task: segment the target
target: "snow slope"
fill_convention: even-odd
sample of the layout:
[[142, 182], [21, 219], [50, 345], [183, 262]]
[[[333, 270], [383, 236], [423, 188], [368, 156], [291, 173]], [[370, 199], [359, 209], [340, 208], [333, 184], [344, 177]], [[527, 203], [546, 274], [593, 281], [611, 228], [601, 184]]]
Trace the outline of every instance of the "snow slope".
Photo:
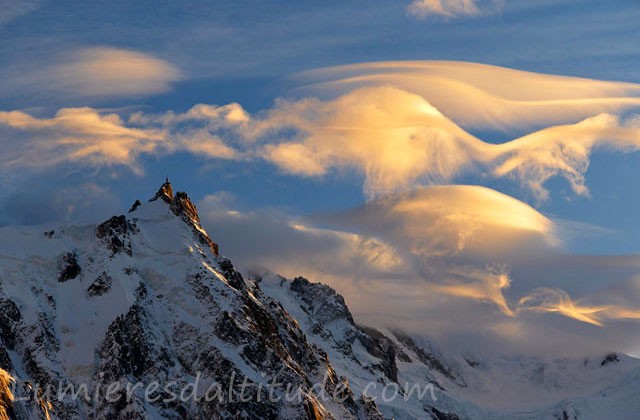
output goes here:
[[[418, 341], [396, 328], [373, 328], [357, 324], [342, 297], [329, 287], [300, 278], [289, 280], [270, 273], [253, 274], [246, 281], [229, 260], [218, 255], [218, 247], [201, 227], [196, 208], [184, 192], [174, 195], [170, 184], [164, 184], [150, 202], [137, 203], [130, 212], [93, 225], [50, 227], [8, 227], [0, 229], [0, 381], [0, 417], [77, 419], [92, 418], [125, 419], [202, 418], [329, 419], [463, 419], [632, 418], [637, 409], [640, 380], [639, 361], [620, 355], [603, 355], [582, 360], [559, 359], [550, 361], [518, 357], [497, 357], [490, 360], [446, 355], [433, 343]], [[86, 386], [87, 398], [45, 393], [41, 390]], [[183, 390], [198, 382], [197, 399], [172, 398], [176, 390]], [[6, 388], [9, 374], [17, 380], [16, 398], [14, 402]], [[220, 398], [202, 399], [211, 386]], [[107, 388], [116, 383], [115, 399], [109, 399]], [[299, 390], [297, 398], [286, 398], [291, 389]], [[145, 395], [154, 382], [159, 388]], [[242, 391], [237, 387], [243, 382], [250, 385]]]

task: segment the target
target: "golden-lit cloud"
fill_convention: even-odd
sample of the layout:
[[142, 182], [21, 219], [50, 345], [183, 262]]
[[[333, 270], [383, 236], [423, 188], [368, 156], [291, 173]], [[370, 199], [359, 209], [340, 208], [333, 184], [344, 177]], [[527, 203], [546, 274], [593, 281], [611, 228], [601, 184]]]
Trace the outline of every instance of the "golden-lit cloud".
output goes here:
[[491, 303], [504, 313], [512, 317], [513, 311], [504, 294], [511, 282], [507, 270], [498, 264], [525, 255], [535, 255], [557, 249], [561, 245], [556, 237], [553, 222], [523, 202], [488, 188], [468, 185], [448, 185], [414, 189], [410, 192], [393, 194], [373, 200], [358, 209], [327, 219], [334, 223], [388, 243], [406, 261], [411, 263], [416, 276], [432, 291], [441, 294]]
[[[365, 196], [369, 199], [419, 186], [454, 182], [464, 175], [477, 175], [480, 179], [509, 177], [520, 183], [540, 202], [549, 198], [545, 183], [554, 176], [566, 179], [576, 194], [588, 195], [585, 177], [592, 151], [598, 148], [627, 152], [640, 149], [640, 125], [637, 118], [619, 116], [601, 111], [619, 111], [640, 105], [640, 86], [629, 83], [607, 82], [536, 74], [477, 64], [448, 62], [392, 62], [348, 66], [314, 72], [316, 78], [355, 73], [352, 77], [319, 85], [324, 91], [336, 87], [347, 92], [332, 98], [277, 99], [272, 107], [251, 115], [237, 102], [221, 106], [200, 104], [183, 113], [167, 112], [160, 114], [137, 112], [126, 118], [89, 108], [63, 109], [53, 119], [39, 119], [19, 111], [1, 114], [0, 125], [10, 126], [22, 133], [23, 140], [17, 145], [8, 138], [7, 155], [11, 155], [13, 149], [30, 151], [45, 150], [53, 155], [50, 165], [60, 161], [81, 161], [92, 164], [120, 163], [132, 166], [140, 153], [170, 153], [185, 150], [205, 158], [267, 160], [286, 172], [297, 176], [320, 177], [335, 173], [354, 172], [363, 175]], [[506, 142], [485, 141], [467, 132], [459, 124], [524, 126], [542, 124], [543, 128]], [[47, 130], [54, 130], [53, 140], [37, 141], [48, 136]], [[22, 153], [16, 153], [15, 162], [26, 160]], [[107, 55], [115, 54], [116, 63], [122, 52], [109, 51]], [[107, 124], [111, 131], [102, 131]], [[62, 147], [52, 152], [54, 145]]]
[[488, 2], [490, 5], [482, 5], [482, 0], [414, 0], [407, 8], [409, 13], [419, 18], [425, 18], [433, 16], [437, 16], [449, 18], [464, 16], [472, 16], [484, 14], [488, 11], [481, 6], [496, 7], [496, 2]]
[[58, 84], [60, 89], [70, 90], [85, 95], [94, 96], [110, 96], [152, 94], [165, 92], [170, 89], [170, 83], [182, 78], [181, 72], [171, 64], [147, 54], [127, 50], [103, 47], [78, 50], [70, 55], [68, 63], [60, 64], [53, 68], [50, 73], [54, 83]]
[[317, 100], [279, 101], [274, 109], [260, 116], [254, 125], [264, 130], [291, 127], [298, 130], [298, 135], [291, 139], [280, 140], [266, 145], [261, 153], [263, 157], [288, 172], [304, 176], [322, 176], [332, 169], [353, 169], [365, 176], [365, 192], [369, 198], [423, 184], [450, 182], [463, 173], [473, 172], [498, 177], [510, 176], [526, 187], [541, 201], [549, 197], [543, 184], [552, 177], [559, 176], [565, 178], [577, 194], [587, 195], [584, 177], [592, 150], [599, 146], [618, 151], [634, 151], [640, 149], [640, 128], [633, 120], [623, 121], [611, 114], [600, 114], [576, 123], [548, 127], [525, 136], [503, 143], [485, 142], [465, 131], [437, 109], [422, 96], [392, 86], [379, 86], [356, 89], [335, 99], [323, 101]]
[[49, 119], [39, 119], [20, 111], [0, 112], [0, 124], [11, 128], [28, 137], [17, 144], [7, 144], [2, 159], [4, 164], [10, 166], [49, 166], [71, 161], [93, 164], [122, 164], [137, 168], [136, 157], [141, 153], [154, 151], [163, 139], [162, 133], [154, 130], [142, 130], [126, 127], [118, 114], [101, 114], [90, 108], [69, 108], [58, 111], [54, 117]]
[[[526, 353], [578, 354], [626, 349], [637, 341], [627, 333], [630, 324], [624, 320], [637, 320], [640, 312], [629, 292], [592, 290], [588, 297], [576, 290], [581, 286], [570, 279], [578, 271], [581, 282], [593, 281], [596, 276], [607, 276], [611, 286], [621, 281], [608, 274], [621, 271], [617, 257], [577, 258], [566, 255], [555, 237], [555, 223], [523, 202], [483, 187], [447, 185], [422, 188], [412, 192], [399, 193], [377, 198], [358, 208], [342, 214], [303, 219], [268, 209], [247, 211], [239, 210], [223, 196], [208, 196], [198, 206], [204, 223], [223, 246], [222, 253], [242, 263], [245, 270], [253, 271], [254, 264], [291, 278], [301, 275], [332, 286], [342, 293], [357, 319], [362, 322], [383, 326], [401, 325], [410, 331], [460, 345], [460, 340], [475, 348], [488, 346], [492, 352], [499, 346], [503, 352], [512, 349]], [[530, 274], [548, 286], [534, 289], [518, 275], [509, 271], [523, 260]], [[544, 261], [556, 257], [555, 264], [528, 267], [533, 260]], [[558, 270], [558, 261], [571, 267], [570, 275]], [[561, 316], [531, 316], [535, 313]], [[569, 293], [584, 297], [573, 300]], [[638, 264], [627, 262], [632, 269]], [[589, 262], [582, 267], [578, 261]]]
[[600, 113], [612, 113], [640, 107], [640, 84], [589, 79], [536, 73], [477, 63], [449, 61], [392, 61], [355, 64], [318, 69], [299, 74], [298, 80], [306, 85], [302, 92], [325, 95], [329, 94], [340, 95], [364, 86], [392, 86], [420, 96], [458, 124], [467, 128], [487, 128], [511, 131], [526, 128], [540, 128], [555, 124], [573, 123]]
[[236, 152], [216, 136], [203, 129], [185, 130], [181, 132], [174, 132], [168, 127], [149, 124], [143, 128], [131, 123], [127, 124], [117, 113], [104, 113], [92, 108], [62, 108], [51, 118], [38, 118], [21, 111], [0, 112], [0, 129], [5, 134], [0, 141], [3, 147], [3, 153], [0, 159], [6, 168], [13, 167], [22, 167], [43, 168], [70, 162], [74, 162], [85, 165], [102, 166], [123, 165], [139, 173], [143, 172], [137, 160], [141, 154], [164, 154], [185, 150], [202, 156], [228, 159], [234, 157]]
[[587, 323], [603, 327], [606, 320], [617, 320], [640, 319], [640, 310], [616, 305], [593, 305], [585, 304], [580, 301], [573, 300], [566, 291], [560, 289], [550, 288], [540, 288], [533, 291], [519, 300], [520, 310], [557, 313]]
[[519, 304], [528, 310], [544, 312], [556, 312], [565, 316], [584, 322], [600, 326], [604, 325], [599, 321], [600, 315], [606, 308], [594, 306], [585, 306], [573, 301], [567, 292], [559, 289], [545, 288], [540, 288], [525, 296], [519, 300]]
[[173, 83], [185, 77], [179, 68], [166, 61], [146, 53], [125, 49], [109, 47], [90, 47], [72, 50], [47, 57], [48, 63], [38, 68], [27, 69], [10, 77], [5, 83], [8, 90], [16, 90], [23, 94], [54, 95], [61, 98], [72, 99], [85, 98], [98, 99], [110, 97], [143, 96], [162, 93], [170, 90]]
[[448, 282], [444, 284], [431, 284], [427, 287], [432, 287], [434, 291], [454, 296], [468, 298], [479, 301], [486, 301], [495, 304], [501, 312], [508, 316], [513, 316], [514, 314], [503, 292], [510, 286], [511, 281], [507, 273], [483, 269], [470, 269], [463, 267], [453, 267], [448, 270], [448, 276], [455, 275], [472, 280], [468, 282]]
[[384, 241], [377, 238], [345, 230], [317, 227], [312, 221], [292, 216], [275, 209], [242, 210], [236, 207], [232, 197], [227, 192], [214, 195], [209, 195], [198, 203], [199, 212], [204, 222], [210, 225], [214, 236], [226, 244], [224, 252], [249, 268], [256, 265], [270, 268], [280, 274], [292, 276], [304, 275], [321, 278], [337, 278], [348, 273], [350, 279], [367, 278], [385, 273], [401, 274], [408, 264], [395, 249]]
[[427, 257], [458, 255], [462, 253], [492, 257], [523, 249], [550, 248], [558, 246], [559, 242], [555, 235], [553, 222], [528, 205], [516, 199], [491, 189], [479, 186], [463, 185], [447, 185], [415, 189], [409, 192], [390, 195], [373, 200], [362, 207], [346, 214], [340, 218], [366, 231], [381, 233], [392, 242], [406, 244], [410, 253]]
[[362, 88], [331, 101], [305, 100], [292, 102], [281, 101], [257, 123], [262, 130], [292, 127], [301, 133], [292, 140], [268, 144], [264, 147], [263, 156], [288, 172], [305, 176], [323, 175], [330, 169], [354, 169], [365, 174], [365, 189], [369, 196], [406, 187], [419, 180], [441, 182], [450, 179], [472, 161], [473, 148], [480, 143], [455, 125], [421, 97], [392, 87]]
[[496, 153], [492, 163], [492, 172], [496, 177], [513, 176], [529, 189], [541, 200], [549, 197], [544, 185], [547, 180], [555, 176], [561, 176], [569, 182], [574, 192], [580, 195], [588, 195], [584, 176], [588, 168], [592, 151], [597, 147], [623, 152], [636, 151], [640, 149], [640, 128], [633, 120], [621, 121], [619, 117], [608, 114], [601, 114], [574, 124], [550, 127], [502, 144], [487, 146]]

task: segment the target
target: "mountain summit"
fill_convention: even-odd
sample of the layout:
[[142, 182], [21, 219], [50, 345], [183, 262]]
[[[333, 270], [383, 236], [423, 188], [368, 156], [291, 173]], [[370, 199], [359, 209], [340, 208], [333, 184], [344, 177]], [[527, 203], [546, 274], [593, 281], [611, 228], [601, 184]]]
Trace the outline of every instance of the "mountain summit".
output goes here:
[[[359, 326], [342, 296], [330, 287], [301, 278], [290, 280], [268, 272], [246, 278], [218, 251], [218, 246], [202, 227], [196, 207], [185, 192], [174, 193], [168, 179], [149, 202], [136, 202], [129, 212], [93, 225], [67, 225], [48, 231], [38, 227], [5, 227], [0, 234], [0, 420], [42, 418], [65, 419], [413, 419], [598, 418], [600, 407], [609, 407], [607, 413], [639, 412], [638, 401], [625, 395], [640, 382], [636, 360], [619, 355], [550, 364], [535, 360], [501, 361], [455, 359], [397, 329]], [[536, 385], [541, 399], [562, 396], [531, 411], [497, 410], [481, 400], [498, 381], [514, 377], [513, 389]], [[622, 400], [625, 412], [615, 408]]]

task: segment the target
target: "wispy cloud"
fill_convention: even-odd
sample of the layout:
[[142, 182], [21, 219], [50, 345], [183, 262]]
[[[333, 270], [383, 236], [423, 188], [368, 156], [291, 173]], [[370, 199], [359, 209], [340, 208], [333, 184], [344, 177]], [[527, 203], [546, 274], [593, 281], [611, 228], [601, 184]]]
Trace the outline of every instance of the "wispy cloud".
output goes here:
[[370, 197], [409, 188], [418, 184], [448, 182], [465, 172], [516, 179], [542, 202], [549, 197], [544, 184], [555, 175], [565, 178], [577, 194], [588, 195], [584, 177], [592, 150], [600, 145], [616, 151], [633, 151], [640, 149], [640, 130], [634, 118], [623, 120], [611, 114], [600, 114], [577, 123], [552, 126], [504, 143], [485, 142], [465, 131], [438, 110], [422, 96], [392, 86], [359, 88], [333, 100], [322, 101], [310, 99], [291, 102], [280, 101], [274, 110], [261, 117], [257, 124], [272, 129], [296, 128], [299, 134], [290, 139], [280, 137], [277, 142], [266, 145], [261, 153], [267, 159], [288, 172], [303, 176], [322, 176], [332, 169], [352, 169], [365, 175], [365, 192]]
[[303, 93], [334, 97], [350, 92], [359, 87], [392, 86], [419, 96], [459, 125], [468, 129], [495, 129], [511, 132], [544, 128], [550, 125], [573, 123], [600, 113], [615, 113], [640, 107], [640, 84], [589, 79], [537, 73], [477, 63], [449, 61], [390, 61], [356, 64], [318, 69], [299, 74], [297, 80], [307, 85], [300, 89]]
[[526, 295], [519, 300], [520, 309], [542, 312], [558, 313], [567, 317], [598, 326], [603, 326], [605, 321], [620, 320], [636, 320], [640, 319], [640, 309], [635, 309], [613, 305], [599, 305], [589, 304], [578, 301], [574, 301], [565, 290], [550, 288], [539, 288]]
[[6, 135], [4, 161], [12, 165], [38, 161], [38, 154], [48, 153], [50, 164], [68, 161], [99, 165], [123, 164], [136, 169], [137, 157], [144, 153], [168, 153], [188, 151], [206, 158], [243, 159], [265, 159], [290, 174], [307, 177], [322, 177], [333, 171], [350, 170], [364, 175], [364, 190], [368, 198], [409, 189], [419, 185], [450, 182], [462, 174], [472, 172], [482, 176], [509, 177], [518, 181], [541, 202], [549, 197], [544, 183], [556, 176], [565, 178], [577, 194], [588, 195], [584, 178], [592, 151], [598, 146], [624, 152], [639, 150], [640, 146], [640, 127], [636, 118], [621, 119], [612, 114], [600, 114], [574, 124], [552, 126], [504, 143], [486, 142], [468, 133], [443, 114], [420, 95], [389, 86], [359, 88], [335, 99], [278, 100], [272, 108], [251, 116], [238, 104], [219, 106], [201, 104], [184, 113], [168, 112], [160, 115], [135, 113], [126, 121], [117, 114], [105, 114], [90, 108], [61, 109], [52, 119], [40, 119], [19, 111], [0, 113], [0, 126], [10, 127], [24, 141], [16, 142]]
[[[2, 161], [11, 166], [42, 164], [41, 156], [47, 155], [47, 166], [71, 161], [91, 165], [126, 165], [141, 173], [138, 157], [144, 154], [166, 154], [185, 151], [207, 158], [266, 160], [288, 173], [306, 177], [322, 177], [332, 172], [351, 171], [364, 175], [364, 192], [369, 199], [386, 194], [428, 184], [448, 183], [465, 174], [515, 179], [540, 202], [550, 198], [545, 185], [553, 176], [566, 179], [576, 194], [588, 195], [585, 176], [593, 149], [602, 148], [623, 152], [640, 150], [640, 125], [637, 117], [622, 117], [602, 111], [620, 111], [640, 107], [640, 85], [542, 75], [477, 64], [445, 62], [395, 62], [358, 65], [318, 71], [314, 78], [354, 72], [360, 75], [321, 84], [322, 88], [348, 91], [328, 99], [308, 98], [296, 100], [277, 100], [272, 107], [250, 116], [238, 103], [221, 106], [200, 104], [183, 113], [168, 112], [161, 114], [136, 113], [126, 118], [114, 113], [104, 113], [92, 108], [63, 108], [52, 118], [38, 118], [21, 111], [0, 112], [0, 127], [4, 132]], [[82, 70], [77, 87], [93, 94], [134, 92], [138, 78], [147, 80], [138, 87], [140, 92], [165, 88], [167, 72], [162, 62], [130, 52], [101, 49], [81, 54], [83, 58], [68, 65], [73, 69], [95, 69], [95, 73]], [[460, 127], [463, 123], [474, 126], [506, 124], [524, 127], [543, 124], [542, 129], [503, 143], [482, 140]]]
[[44, 0], [2, 0], [0, 3], [0, 25], [4, 24], [38, 9]]
[[[143, 173], [138, 158], [143, 154], [165, 154], [187, 151], [209, 158], [220, 158], [227, 159], [235, 157], [236, 152], [208, 129], [213, 120], [220, 120], [212, 129], [219, 129], [224, 122], [232, 125], [236, 123], [235, 107], [231, 105], [225, 107], [199, 106], [182, 115], [167, 114], [162, 116], [134, 114], [128, 123], [116, 113], [104, 113], [92, 108], [66, 108], [59, 111], [51, 118], [37, 118], [21, 111], [0, 112], [0, 132], [4, 133], [2, 145], [5, 149], [0, 160], [6, 169], [25, 168], [40, 169], [71, 162], [81, 165], [103, 166], [124, 165], [138, 173]], [[199, 125], [200, 120], [207, 122], [203, 126]], [[214, 119], [213, 112], [218, 112]]]
[[68, 162], [93, 165], [126, 165], [139, 172], [141, 168], [137, 165], [137, 157], [144, 152], [152, 152], [162, 145], [165, 137], [161, 131], [136, 129], [125, 126], [121, 118], [116, 114], [102, 114], [91, 108], [70, 108], [59, 110], [53, 118], [37, 118], [21, 111], [0, 112], [0, 125], [4, 127], [5, 139], [11, 134], [19, 137], [22, 141], [14, 142], [7, 140], [3, 142], [6, 148], [1, 159], [6, 168], [18, 168], [23, 167], [40, 168], [53, 166]]
[[[577, 354], [628, 349], [637, 342], [628, 332], [629, 322], [638, 319], [637, 292], [623, 291], [634, 279], [619, 278], [620, 262], [617, 257], [579, 257], [587, 264], [581, 265], [574, 256], [567, 255], [555, 237], [556, 226], [553, 222], [524, 203], [483, 187], [451, 185], [427, 188], [377, 199], [351, 211], [313, 219], [296, 217], [270, 209], [245, 211], [225, 195], [209, 196], [198, 204], [205, 225], [222, 245], [222, 252], [250, 269], [254, 263], [289, 277], [301, 275], [333, 286], [342, 293], [360, 321], [377, 325], [400, 325], [418, 335], [435, 337], [446, 343], [473, 343], [474, 348], [505, 352], [516, 349], [525, 353]], [[597, 276], [607, 276], [608, 288], [592, 290], [588, 295], [578, 290], [585, 283], [601, 281]], [[529, 278], [509, 272], [522, 264], [526, 265]], [[572, 267], [571, 273], [556, 270], [558, 262]], [[548, 268], [540, 260], [556, 259], [555, 265]], [[572, 278], [577, 269], [581, 273], [578, 281]], [[639, 263], [635, 256], [634, 268]]]

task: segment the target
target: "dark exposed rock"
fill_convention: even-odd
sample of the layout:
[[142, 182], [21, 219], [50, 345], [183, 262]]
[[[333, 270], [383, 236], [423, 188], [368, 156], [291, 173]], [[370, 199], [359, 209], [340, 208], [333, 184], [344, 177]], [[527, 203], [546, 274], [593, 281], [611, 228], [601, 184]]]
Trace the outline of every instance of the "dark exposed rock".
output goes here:
[[111, 288], [113, 280], [105, 271], [99, 276], [98, 276], [94, 282], [88, 287], [87, 292], [89, 296], [93, 297], [100, 296], [108, 292]]
[[192, 227], [193, 232], [201, 243], [209, 248], [214, 255], [219, 255], [219, 249], [217, 244], [211, 240], [211, 239], [201, 226], [199, 217], [196, 207], [185, 192], [178, 192], [169, 205], [171, 210], [176, 216], [180, 216], [186, 223]]
[[52, 384], [53, 380], [48, 371], [38, 360], [39, 358], [36, 349], [31, 348], [27, 348], [24, 353], [22, 359], [24, 368], [30, 378], [32, 378], [35, 383], [42, 387]]
[[9, 372], [13, 370], [13, 365], [5, 345], [1, 344], [0, 345], [0, 369], [2, 369]]
[[98, 225], [96, 229], [96, 236], [100, 239], [106, 242], [113, 255], [123, 251], [130, 256], [132, 255], [131, 243], [129, 237], [130, 232], [134, 232], [136, 229], [135, 225], [127, 221], [126, 217], [123, 215], [118, 216], [114, 216], [108, 220]]
[[241, 274], [236, 270], [231, 261], [225, 258], [221, 258], [218, 264], [221, 271], [231, 286], [238, 290], [242, 290], [246, 288], [246, 284]]
[[613, 353], [610, 353], [605, 356], [600, 365], [603, 366], [607, 365], [607, 364], [619, 362], [620, 360], [617, 354]]
[[559, 420], [578, 420], [582, 418], [579, 412], [572, 408], [567, 408], [569, 409], [564, 409], [560, 412], [557, 412], [553, 414], [553, 418]]
[[333, 289], [325, 285], [318, 283], [312, 283], [302, 277], [297, 277], [290, 283], [290, 289], [295, 292], [305, 305], [305, 309], [318, 323], [324, 323], [339, 319], [345, 319], [350, 323], [355, 325], [353, 318], [342, 296]]
[[[277, 372], [283, 369], [283, 360], [287, 360], [290, 356], [282, 338], [280, 329], [266, 308], [247, 296], [244, 300], [242, 312], [233, 314], [235, 324], [244, 324], [244, 328], [236, 328], [235, 335], [236, 343], [242, 346], [241, 353], [244, 359], [259, 370]], [[301, 366], [292, 365], [280, 376], [286, 377], [287, 382], [295, 384], [304, 382], [304, 373]]]
[[17, 324], [23, 319], [16, 304], [12, 300], [6, 299], [0, 299], [0, 341], [11, 350], [16, 346], [16, 330]]
[[190, 285], [195, 297], [210, 313], [214, 314], [219, 313], [219, 306], [211, 292], [210, 286], [207, 281], [206, 275], [203, 273], [199, 273], [188, 277], [187, 280], [188, 284]]
[[[254, 382], [247, 378], [225, 357], [217, 349], [209, 348], [200, 351], [196, 356], [196, 362], [193, 368], [211, 378], [219, 385], [219, 392], [220, 398], [214, 398], [209, 401], [202, 401], [200, 409], [203, 418], [220, 419], [278, 419], [278, 408], [275, 403], [270, 400], [266, 390], [257, 386]], [[249, 385], [245, 390], [244, 399], [240, 398], [238, 387], [243, 381]], [[230, 398], [230, 390], [234, 395]]]
[[58, 279], [59, 282], [65, 282], [69, 280], [74, 279], [80, 274], [81, 268], [77, 260], [77, 253], [74, 251], [65, 253], [62, 258], [61, 270]]
[[480, 362], [476, 360], [469, 357], [465, 357], [464, 359], [467, 364], [471, 367], [474, 368], [479, 366], [480, 364]]
[[239, 327], [234, 320], [226, 310], [222, 314], [215, 327], [216, 336], [225, 341], [238, 346], [241, 342], [242, 338]]
[[[346, 356], [359, 363], [352, 349], [355, 341], [359, 340], [369, 354], [381, 361], [365, 366], [369, 371], [380, 371], [389, 381], [398, 382], [397, 358], [403, 361], [411, 361], [410, 357], [404, 352], [391, 340], [375, 329], [356, 325], [343, 297], [330, 287], [317, 283], [312, 283], [302, 277], [298, 277], [291, 282], [289, 286], [291, 291], [295, 292], [301, 304], [301, 308], [306, 312], [312, 322], [311, 332], [324, 340], [333, 341], [336, 349]], [[345, 330], [344, 337], [336, 341], [329, 329], [325, 328], [325, 324], [340, 320], [346, 321], [351, 327]]]
[[48, 352], [55, 352], [59, 350], [59, 340], [56, 333], [52, 317], [50, 314], [43, 312], [39, 312], [38, 315], [39, 329], [33, 341]]
[[50, 230], [43, 233], [46, 238], [52, 239], [55, 234], [55, 230]]
[[151, 345], [147, 340], [148, 336], [145, 332], [145, 317], [143, 307], [134, 304], [126, 314], [118, 317], [109, 327], [99, 353], [101, 357], [101, 370], [105, 378], [115, 381], [124, 376], [131, 375], [135, 377], [139, 377], [152, 366], [153, 362], [150, 357]]
[[327, 391], [335, 400], [339, 401], [349, 410], [352, 415], [357, 417], [359, 409], [358, 405], [354, 397], [353, 391], [350, 389], [348, 378], [344, 376], [337, 377], [333, 371], [333, 375], [328, 375], [325, 385]]
[[382, 361], [379, 367], [386, 377], [393, 382], [398, 382], [398, 370], [396, 362], [396, 357], [397, 351], [396, 347], [392, 341], [375, 329], [363, 326], [359, 327], [362, 332], [358, 337], [359, 340], [368, 352], [372, 355], [382, 360]]
[[[0, 367], [11, 371], [14, 367], [8, 351], [15, 351], [20, 357], [21, 370], [36, 385], [37, 393], [32, 396], [32, 400], [21, 405], [36, 413], [40, 413], [37, 418], [46, 418], [50, 405], [44, 400], [42, 395], [43, 389], [58, 389], [66, 384], [55, 369], [51, 369], [51, 359], [60, 349], [60, 344], [50, 315], [43, 312], [37, 313], [37, 323], [30, 325], [23, 325], [24, 321], [16, 305], [9, 300], [4, 299], [0, 300], [0, 342]], [[77, 407], [75, 402], [64, 400], [54, 400], [51, 404], [61, 418], [77, 418]]]
[[385, 420], [385, 418], [379, 410], [374, 400], [366, 395], [362, 395], [358, 400], [358, 404], [361, 408], [363, 420]]
[[460, 418], [458, 415], [451, 413], [447, 413], [440, 411], [437, 409], [432, 407], [430, 410], [432, 415], [432, 419], [437, 420], [460, 420]]
[[321, 364], [328, 364], [329, 363], [327, 354], [319, 348], [309, 343], [306, 336], [301, 330], [297, 321], [287, 313], [280, 303], [265, 296], [259, 288], [255, 288], [252, 293], [262, 301], [269, 302], [264, 307], [274, 321], [277, 328], [278, 336], [289, 355], [307, 374], [317, 375]]
[[155, 201], [160, 198], [167, 203], [171, 203], [173, 199], [173, 191], [170, 183], [167, 178], [165, 182], [156, 193], [149, 201], [151, 202]]
[[131, 213], [135, 211], [142, 203], [141, 204], [140, 200], [136, 200], [128, 211], [128, 213]]

